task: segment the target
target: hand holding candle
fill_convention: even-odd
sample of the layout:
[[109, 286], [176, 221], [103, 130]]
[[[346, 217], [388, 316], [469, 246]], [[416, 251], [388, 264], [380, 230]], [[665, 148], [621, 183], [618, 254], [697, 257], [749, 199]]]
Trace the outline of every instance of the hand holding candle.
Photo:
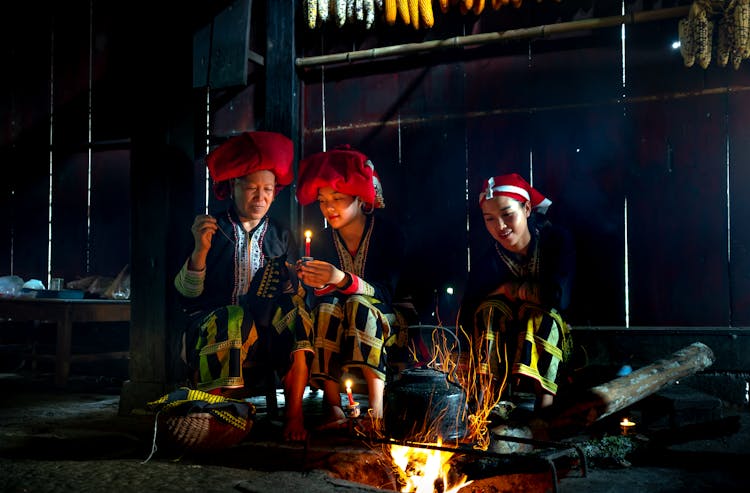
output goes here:
[[309, 229], [304, 232], [305, 240], [305, 257], [311, 257], [311, 239], [312, 233]]
[[352, 386], [352, 382], [349, 378], [345, 383], [348, 400], [350, 406], [354, 406], [355, 402], [353, 398], [351, 387]]

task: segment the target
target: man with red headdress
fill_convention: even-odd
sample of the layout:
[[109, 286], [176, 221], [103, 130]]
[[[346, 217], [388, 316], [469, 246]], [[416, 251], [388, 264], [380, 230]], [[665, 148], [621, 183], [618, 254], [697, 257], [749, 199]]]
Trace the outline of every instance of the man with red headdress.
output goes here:
[[551, 202], [516, 173], [488, 178], [484, 183], [479, 201], [486, 228], [493, 240], [489, 248], [477, 261], [473, 261], [461, 310], [459, 321], [464, 330], [473, 335], [477, 394], [482, 409], [488, 410], [501, 398], [514, 398], [510, 395], [519, 391], [536, 394], [536, 408], [549, 407], [558, 389], [560, 370], [570, 351], [571, 342], [568, 327], [562, 317], [569, 305], [575, 266], [574, 244], [567, 230], [551, 224], [544, 215]]
[[317, 201], [329, 229], [318, 235], [312, 252], [313, 260], [298, 263], [298, 277], [314, 294], [311, 301], [315, 330], [314, 346], [316, 354], [312, 369], [312, 381], [324, 389], [324, 400], [331, 424], [343, 422], [344, 415], [341, 404], [340, 390], [342, 373], [357, 368], [368, 384], [371, 423], [380, 427], [383, 409], [383, 396], [386, 373], [386, 350], [384, 343], [396, 318], [392, 303], [402, 267], [405, 241], [399, 228], [376, 211], [385, 206], [379, 179], [370, 160], [361, 152], [345, 147], [312, 155], [300, 161], [297, 194], [300, 203], [307, 205]]
[[185, 345], [187, 362], [199, 390], [233, 395], [245, 386], [242, 365], [264, 357], [282, 377], [286, 394], [284, 439], [301, 440], [306, 437], [302, 411], [302, 397], [309, 375], [309, 362], [312, 358], [312, 322], [304, 301], [305, 292], [298, 282], [290, 262], [297, 258], [296, 245], [290, 232], [267, 215], [276, 193], [293, 181], [293, 145], [291, 140], [279, 133], [255, 131], [232, 137], [206, 156], [216, 198], [232, 200], [226, 210], [216, 216], [205, 214], [197, 215], [191, 228], [193, 239], [192, 251], [175, 278], [175, 286], [189, 321]]

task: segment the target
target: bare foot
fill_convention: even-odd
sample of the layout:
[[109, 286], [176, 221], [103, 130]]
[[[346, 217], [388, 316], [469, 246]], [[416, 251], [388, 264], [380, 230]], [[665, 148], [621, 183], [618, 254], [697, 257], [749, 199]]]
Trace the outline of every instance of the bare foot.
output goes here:
[[289, 417], [286, 421], [283, 431], [283, 439], [286, 441], [305, 441], [307, 437], [307, 431], [304, 426], [304, 421], [302, 417]]

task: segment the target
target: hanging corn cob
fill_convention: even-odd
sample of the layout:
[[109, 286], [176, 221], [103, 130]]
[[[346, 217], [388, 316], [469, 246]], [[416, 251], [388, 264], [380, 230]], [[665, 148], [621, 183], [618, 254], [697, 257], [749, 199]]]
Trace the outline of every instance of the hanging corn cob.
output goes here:
[[338, 27], [343, 27], [346, 22], [346, 0], [335, 0], [331, 3], [335, 11], [335, 19]]
[[700, 66], [705, 69], [710, 65], [712, 52], [712, 44], [713, 22], [709, 20], [709, 12], [705, 6], [696, 0], [691, 7], [689, 18], [692, 13], [693, 18], [692, 25], [693, 35], [695, 46], [695, 57]]
[[440, 2], [440, 8], [443, 13], [447, 13], [449, 8], [449, 0], [439, 0]]
[[370, 29], [374, 23], [375, 19], [375, 0], [364, 0], [364, 15], [365, 25], [367, 29]]
[[750, 57], [750, 0], [737, 0], [733, 14], [734, 21], [733, 25], [734, 29], [735, 49], [737, 49], [740, 57], [743, 59]]
[[394, 25], [396, 20], [397, 14], [397, 0], [385, 0], [385, 20], [388, 25]]
[[317, 3], [318, 3], [317, 7], [318, 11], [318, 17], [321, 23], [327, 22], [329, 17], [329, 0], [318, 0]]
[[434, 17], [432, 5], [432, 0], [419, 0], [419, 10], [421, 18], [423, 25], [427, 28], [431, 28], [434, 24]]
[[317, 8], [318, 0], [304, 0], [304, 6], [307, 16], [307, 24], [310, 29], [314, 29], [317, 24]]
[[408, 0], [409, 11], [410, 21], [411, 19], [411, 24], [415, 29], [419, 29], [420, 24], [419, 19], [419, 0]]
[[473, 9], [474, 14], [477, 15], [481, 14], [484, 8], [485, 4], [485, 0], [474, 0]]
[[721, 67], [726, 67], [729, 61], [731, 50], [732, 52], [732, 34], [731, 23], [728, 18], [726, 10], [722, 15], [718, 23], [716, 54], [717, 64]]
[[403, 22], [407, 25], [411, 24], [409, 4], [409, 0], [397, 0], [397, 8], [400, 16]]
[[678, 32], [680, 43], [680, 50], [685, 67], [693, 67], [695, 60], [695, 43], [693, 35], [692, 25], [689, 18], [682, 18], [678, 24]]

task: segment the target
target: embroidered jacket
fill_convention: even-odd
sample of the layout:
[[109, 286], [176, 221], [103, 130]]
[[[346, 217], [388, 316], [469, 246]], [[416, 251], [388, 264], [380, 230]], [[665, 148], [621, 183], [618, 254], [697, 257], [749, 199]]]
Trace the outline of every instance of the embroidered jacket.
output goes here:
[[352, 256], [346, 249], [345, 244], [336, 230], [329, 228], [313, 236], [311, 253], [313, 257], [330, 263], [351, 276], [351, 284], [340, 290], [332, 286], [314, 290], [315, 297], [309, 301], [313, 307], [317, 304], [318, 297], [331, 293], [338, 292], [345, 295], [360, 294], [371, 296], [386, 304], [391, 304], [402, 271], [405, 247], [405, 238], [399, 227], [377, 212], [368, 216], [363, 235], [356, 254]]
[[252, 277], [265, 263], [267, 259], [287, 254], [287, 262], [294, 264], [297, 257], [297, 247], [290, 232], [268, 216], [264, 217], [253, 230], [246, 232], [231, 206], [226, 212], [216, 216], [217, 222], [220, 229], [214, 234], [206, 261], [206, 270], [199, 272], [187, 270], [187, 260], [175, 278], [175, 286], [179, 294], [179, 300], [188, 316], [192, 317], [221, 306], [240, 304], [249, 287]]
[[482, 300], [504, 283], [511, 281], [518, 283], [520, 296], [523, 300], [527, 294], [535, 299], [528, 299], [524, 301], [535, 301], [545, 308], [554, 308], [563, 313], [569, 306], [575, 267], [575, 250], [572, 238], [567, 230], [547, 222], [538, 224], [533, 214], [529, 222], [531, 238], [527, 256], [523, 257], [506, 250], [497, 242], [493, 240], [492, 244], [477, 261], [473, 261], [461, 307], [461, 323], [465, 329], [470, 330], [473, 326], [473, 315]]

